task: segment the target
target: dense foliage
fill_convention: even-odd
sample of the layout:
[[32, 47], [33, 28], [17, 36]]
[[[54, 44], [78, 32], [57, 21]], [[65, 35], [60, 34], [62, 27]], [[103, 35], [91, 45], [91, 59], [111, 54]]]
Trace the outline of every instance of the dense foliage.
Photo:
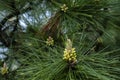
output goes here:
[[6, 57], [0, 62], [1, 71], [0, 76], [0, 80], [120, 80], [120, 51], [120, 42], [119, 44], [120, 39], [119, 35], [120, 31], [120, 0], [0, 0], [0, 48], [7, 48], [8, 50], [0, 53]]

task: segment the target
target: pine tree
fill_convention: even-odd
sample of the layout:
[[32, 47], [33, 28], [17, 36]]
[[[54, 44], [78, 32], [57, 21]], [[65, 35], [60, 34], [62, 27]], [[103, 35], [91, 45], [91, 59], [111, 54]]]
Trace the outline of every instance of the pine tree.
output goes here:
[[0, 76], [0, 80], [119, 80], [120, 70], [120, 42], [119, 44], [120, 39], [119, 35], [120, 31], [120, 22], [119, 24], [120, 18], [120, 0], [0, 0], [0, 46], [8, 48], [8, 50], [4, 53], [0, 53], [6, 56], [2, 62], [1, 60], [0, 67], [1, 71]]

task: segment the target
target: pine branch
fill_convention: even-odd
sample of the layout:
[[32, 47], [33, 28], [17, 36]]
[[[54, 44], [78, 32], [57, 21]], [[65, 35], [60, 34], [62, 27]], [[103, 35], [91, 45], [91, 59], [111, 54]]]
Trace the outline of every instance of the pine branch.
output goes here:
[[[14, 10], [17, 10], [13, 12], [5, 17], [0, 23], [0, 40], [3, 44], [4, 45], [7, 47], [9, 47], [11, 43], [15, 43], [13, 42], [15, 41], [11, 42], [10, 38], [12, 37], [14, 32], [17, 30], [18, 18], [19, 15], [29, 11], [33, 9], [29, 6], [30, 7], [28, 7], [25, 9], [21, 11], [20, 11], [16, 9]], [[10, 18], [14, 17], [17, 16], [17, 18], [15, 22], [15, 26], [13, 26], [14, 28], [10, 35], [10, 36], [4, 31], [2, 29], [5, 24]]]

